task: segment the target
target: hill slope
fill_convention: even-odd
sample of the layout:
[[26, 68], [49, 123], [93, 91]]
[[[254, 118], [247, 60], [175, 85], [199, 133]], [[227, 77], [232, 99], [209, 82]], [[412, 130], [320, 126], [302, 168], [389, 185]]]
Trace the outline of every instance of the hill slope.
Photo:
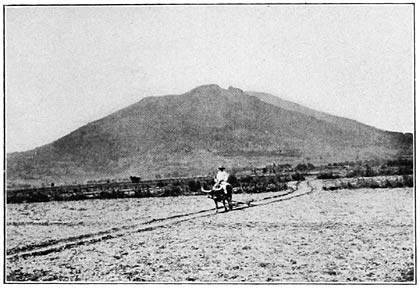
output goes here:
[[378, 129], [353, 120], [341, 117], [336, 116], [326, 113], [314, 110], [298, 104], [288, 101], [267, 93], [255, 92], [245, 92], [248, 94], [256, 97], [263, 101], [287, 110], [298, 112], [318, 119], [333, 124], [339, 128], [344, 130], [363, 133], [366, 133], [362, 136], [367, 136], [371, 133], [377, 133]]
[[350, 120], [315, 111], [267, 94], [246, 93], [236, 88], [223, 89], [216, 85], [204, 85], [196, 88], [184, 94], [156, 97], [148, 97], [128, 107], [82, 127], [50, 144], [25, 152], [7, 154], [7, 180], [70, 182], [74, 180], [82, 181], [88, 179], [137, 175], [152, 177], [156, 174], [164, 175], [176, 171], [181, 173], [200, 174], [213, 170], [220, 162], [230, 166], [260, 165], [275, 162], [296, 162], [306, 158], [313, 162], [324, 162], [378, 157], [382, 158], [410, 152], [412, 148], [412, 136], [384, 131]]

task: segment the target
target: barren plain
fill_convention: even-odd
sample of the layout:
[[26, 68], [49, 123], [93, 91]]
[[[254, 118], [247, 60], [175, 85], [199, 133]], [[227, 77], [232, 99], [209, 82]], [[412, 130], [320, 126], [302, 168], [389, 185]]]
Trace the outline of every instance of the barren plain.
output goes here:
[[[120, 237], [82, 245], [43, 255], [6, 259], [7, 281], [49, 281], [124, 282], [131, 281], [164, 282], [392, 282], [414, 282], [414, 205], [412, 188], [340, 190], [323, 192], [321, 180], [310, 182], [315, 189], [311, 194], [265, 205], [211, 215], [146, 231], [125, 234]], [[204, 196], [137, 199], [97, 200], [7, 205], [7, 249], [13, 249], [24, 243], [39, 243], [50, 239], [63, 238], [134, 222], [214, 208], [213, 202]], [[276, 193], [234, 194], [234, 200], [243, 200], [271, 195]]]

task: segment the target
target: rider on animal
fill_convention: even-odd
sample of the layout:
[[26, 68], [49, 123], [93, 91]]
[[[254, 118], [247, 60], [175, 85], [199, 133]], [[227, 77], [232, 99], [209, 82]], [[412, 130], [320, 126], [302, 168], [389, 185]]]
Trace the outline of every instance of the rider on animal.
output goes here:
[[[232, 194], [233, 190], [231, 185], [227, 181], [229, 177], [228, 173], [224, 171], [226, 169], [222, 166], [219, 166], [219, 171], [216, 176], [215, 180], [215, 184], [211, 190], [205, 190], [202, 186], [201, 189], [203, 192], [208, 194], [208, 197], [214, 200], [216, 214], [218, 211], [218, 202], [222, 202], [225, 209], [225, 211], [232, 210], [233, 205], [232, 204]], [[227, 206], [226, 204], [227, 201]]]

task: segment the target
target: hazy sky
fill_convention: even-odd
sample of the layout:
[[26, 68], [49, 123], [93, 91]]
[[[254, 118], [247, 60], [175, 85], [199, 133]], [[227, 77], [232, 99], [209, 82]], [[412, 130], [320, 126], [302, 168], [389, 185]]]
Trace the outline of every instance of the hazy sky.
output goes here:
[[413, 69], [413, 5], [247, 5], [243, 6], [141, 6], [63, 7], [6, 7], [6, 112], [7, 152], [27, 150], [49, 143], [91, 121], [96, 120], [138, 101], [145, 96], [183, 93], [200, 85], [214, 83], [224, 88], [232, 86], [251, 91], [267, 92], [312, 108], [340, 116], [344, 116], [382, 129], [413, 133]]

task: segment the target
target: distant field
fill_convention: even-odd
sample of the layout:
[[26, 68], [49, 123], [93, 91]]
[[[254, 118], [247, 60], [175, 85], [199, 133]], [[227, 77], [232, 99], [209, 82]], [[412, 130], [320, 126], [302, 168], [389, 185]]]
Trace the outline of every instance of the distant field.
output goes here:
[[[210, 216], [206, 218], [195, 219], [153, 230], [126, 234], [121, 237], [83, 245], [45, 255], [6, 261], [8, 281], [26, 281], [157, 281], [161, 282], [186, 281], [311, 282], [388, 282], [413, 281], [414, 250], [413, 188], [339, 190], [333, 191], [321, 191], [322, 181], [318, 180], [311, 183], [316, 189], [314, 193], [285, 201]], [[29, 241], [37, 243], [47, 240], [128, 223], [213, 208], [213, 202], [203, 196], [99, 200], [21, 204], [8, 205], [7, 250]], [[252, 198], [265, 197], [276, 193], [252, 194]], [[248, 194], [234, 195], [237, 200], [251, 198]], [[38, 221], [35, 225], [29, 222]]]

